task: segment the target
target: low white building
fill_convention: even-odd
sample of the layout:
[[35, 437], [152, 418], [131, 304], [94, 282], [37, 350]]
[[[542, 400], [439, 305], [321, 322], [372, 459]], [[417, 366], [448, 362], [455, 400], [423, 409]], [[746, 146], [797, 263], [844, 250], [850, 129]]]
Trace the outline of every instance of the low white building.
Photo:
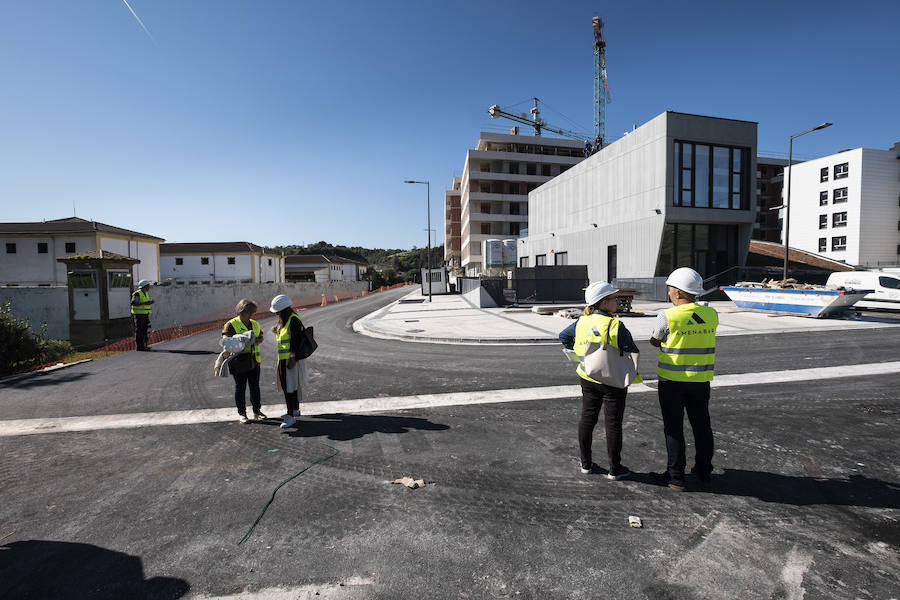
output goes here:
[[57, 258], [76, 255], [85, 255], [92, 251], [102, 250], [141, 260], [131, 269], [134, 282], [143, 279], [157, 281], [160, 277], [159, 248], [162, 238], [97, 222], [72, 217], [40, 222], [0, 223], [0, 283], [7, 285], [36, 286], [65, 286], [67, 281], [65, 264], [56, 262]]
[[900, 142], [890, 150], [859, 148], [842, 152], [802, 163], [785, 170], [784, 178], [786, 183], [790, 170], [790, 216], [789, 243], [791, 247], [813, 252], [844, 263], [866, 267], [890, 266], [900, 264]]
[[754, 220], [757, 123], [672, 112], [665, 112], [534, 190], [528, 196], [528, 236], [519, 240], [518, 262], [521, 267], [545, 265], [587, 265], [590, 280], [637, 279], [662, 279], [678, 266], [691, 266], [707, 278], [745, 263]]
[[232, 242], [165, 243], [160, 245], [160, 269], [163, 280], [171, 280], [177, 283], [198, 283], [231, 282], [256, 283], [280, 283], [285, 281], [284, 272], [284, 258], [281, 254], [251, 243], [243, 242]]
[[339, 257], [327, 257], [323, 255], [290, 255], [285, 257], [285, 276], [287, 281], [313, 281], [317, 282], [338, 281], [363, 281], [368, 267], [367, 263]]

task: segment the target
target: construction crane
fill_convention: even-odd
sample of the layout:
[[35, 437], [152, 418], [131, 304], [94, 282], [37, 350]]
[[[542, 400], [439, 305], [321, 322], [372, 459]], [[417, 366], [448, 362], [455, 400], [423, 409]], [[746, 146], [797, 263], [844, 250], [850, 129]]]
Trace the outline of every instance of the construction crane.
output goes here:
[[592, 22], [594, 37], [593, 51], [594, 55], [594, 101], [595, 123], [594, 128], [595, 140], [602, 145], [605, 134], [605, 105], [611, 101], [611, 97], [609, 87], [606, 69], [605, 49], [606, 43], [602, 38], [603, 21], [598, 16], [594, 16]]
[[559, 128], [547, 124], [540, 118], [538, 98], [532, 98], [534, 105], [531, 111], [532, 119], [528, 119], [524, 114], [520, 115], [516, 115], [502, 110], [500, 106], [496, 104], [488, 108], [488, 112], [492, 118], [496, 118], [503, 117], [525, 125], [531, 126], [535, 136], [540, 136], [543, 129], [571, 139], [586, 140], [588, 139], [585, 134]]

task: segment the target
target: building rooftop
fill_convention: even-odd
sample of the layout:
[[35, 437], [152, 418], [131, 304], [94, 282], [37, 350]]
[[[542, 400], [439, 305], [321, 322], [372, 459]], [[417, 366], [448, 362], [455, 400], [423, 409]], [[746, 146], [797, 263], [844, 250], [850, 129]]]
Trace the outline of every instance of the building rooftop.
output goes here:
[[[844, 263], [827, 258], [813, 253], [791, 247], [789, 250], [789, 261], [793, 263], [804, 264], [814, 267], [828, 270], [839, 271], [851, 271], [855, 268]], [[783, 259], [784, 255], [784, 245], [779, 243], [755, 240], [751, 240], [750, 245], [749, 252], [755, 254], [772, 258]]]
[[69, 255], [57, 259], [58, 262], [64, 262], [74, 260], [81, 260], [94, 259], [123, 261], [133, 263], [138, 263], [142, 262], [138, 259], [111, 252], [106, 250], [99, 250], [95, 249], [85, 253]]
[[261, 246], [244, 241], [238, 242], [204, 242], [182, 243], [166, 243], [160, 244], [160, 255], [186, 254], [193, 253], [245, 253], [278, 254], [272, 250], [268, 249]]
[[7, 234], [64, 234], [109, 233], [134, 237], [139, 237], [152, 240], [164, 241], [164, 239], [155, 236], [109, 225], [94, 221], [90, 221], [75, 217], [37, 222], [24, 222], [0, 223], [0, 233]]

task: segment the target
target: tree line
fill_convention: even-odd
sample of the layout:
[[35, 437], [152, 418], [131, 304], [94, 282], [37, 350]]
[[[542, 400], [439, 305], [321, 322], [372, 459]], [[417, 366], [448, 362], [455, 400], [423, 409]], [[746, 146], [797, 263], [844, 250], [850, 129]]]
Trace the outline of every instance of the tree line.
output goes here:
[[[324, 241], [320, 241], [309, 245], [295, 245], [275, 246], [274, 250], [288, 255], [307, 254], [320, 254], [328, 257], [353, 260], [368, 263], [367, 277], [372, 283], [373, 289], [385, 285], [392, 285], [396, 283], [420, 280], [420, 269], [426, 267], [428, 254], [427, 249], [414, 247], [410, 250], [398, 249], [366, 248], [359, 246], [334, 245]], [[433, 268], [442, 265], [444, 260], [443, 244], [431, 248], [431, 264]]]

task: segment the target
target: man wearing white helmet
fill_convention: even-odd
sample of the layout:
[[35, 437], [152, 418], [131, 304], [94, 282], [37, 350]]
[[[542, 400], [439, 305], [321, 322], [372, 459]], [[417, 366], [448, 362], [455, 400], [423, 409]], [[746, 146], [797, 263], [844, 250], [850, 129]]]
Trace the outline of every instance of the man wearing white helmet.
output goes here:
[[659, 315], [650, 341], [651, 345], [659, 348], [657, 373], [659, 378], [658, 393], [664, 428], [667, 453], [667, 472], [652, 474], [656, 480], [676, 491], [685, 490], [686, 447], [683, 426], [683, 418], [685, 411], [692, 429], [695, 445], [695, 462], [691, 472], [703, 483], [709, 483], [713, 468], [712, 461], [714, 446], [709, 414], [710, 384], [713, 377], [715, 355], [715, 334], [718, 324], [716, 309], [696, 303], [696, 298], [704, 292], [702, 277], [693, 269], [682, 267], [672, 272], [666, 281], [669, 299], [675, 305]]
[[[621, 463], [622, 429], [627, 388], [617, 388], [602, 383], [587, 376], [582, 363], [575, 369], [579, 376], [583, 395], [582, 410], [578, 428], [578, 436], [582, 474], [598, 473], [598, 468], [592, 461], [592, 437], [594, 428], [598, 420], [601, 407], [605, 404], [605, 427], [609, 468], [606, 477], [611, 480], [620, 480], [630, 476], [630, 470]], [[618, 290], [604, 280], [590, 284], [585, 290], [585, 307], [583, 316], [558, 335], [564, 346], [583, 358], [588, 342], [601, 342], [607, 339], [614, 348], [633, 353], [639, 352], [628, 329], [612, 316], [617, 307], [616, 296]]]
[[133, 317], [135, 330], [136, 349], [139, 351], [151, 351], [148, 344], [148, 340], [149, 318], [152, 311], [151, 305], [155, 302], [149, 296], [150, 281], [145, 279], [138, 281], [137, 288], [132, 294], [131, 301], [131, 313]]

